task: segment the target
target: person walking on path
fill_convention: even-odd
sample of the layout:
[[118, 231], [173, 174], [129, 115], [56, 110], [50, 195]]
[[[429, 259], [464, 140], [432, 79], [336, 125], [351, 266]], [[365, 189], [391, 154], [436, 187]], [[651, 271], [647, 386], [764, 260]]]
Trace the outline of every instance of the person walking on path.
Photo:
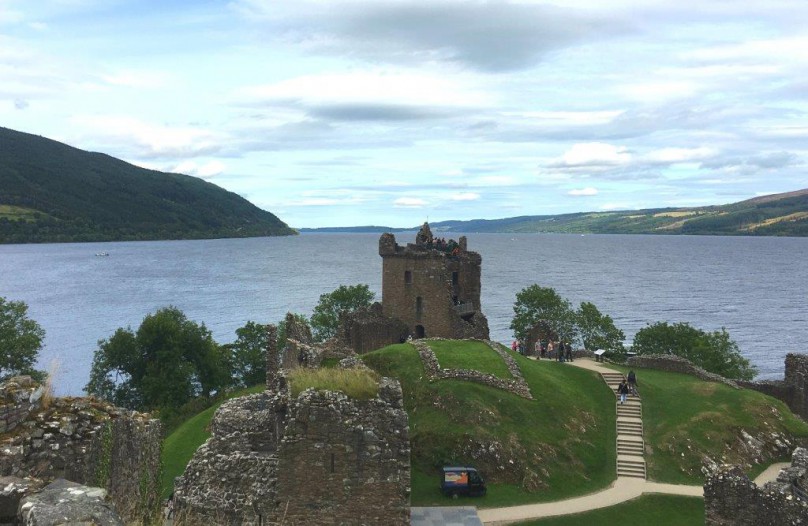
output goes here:
[[560, 362], [564, 362], [565, 347], [563, 341], [559, 341], [558, 346], [558, 361]]
[[633, 370], [630, 370], [627, 377], [630, 393], [634, 396], [638, 396], [636, 377], [636, 375]]
[[629, 392], [629, 387], [628, 387], [626, 378], [623, 378], [621, 382], [617, 388], [617, 392], [620, 397], [620, 402], [621, 406], [626, 400], [627, 396]]
[[548, 359], [553, 359], [554, 345], [554, 344], [552, 340], [548, 340], [547, 349], [547, 355]]
[[538, 359], [542, 357], [541, 346], [541, 340], [537, 339], [535, 343], [534, 348], [535, 355]]
[[573, 360], [572, 353], [572, 347], [571, 343], [567, 342], [566, 347], [566, 361], [570, 362]]

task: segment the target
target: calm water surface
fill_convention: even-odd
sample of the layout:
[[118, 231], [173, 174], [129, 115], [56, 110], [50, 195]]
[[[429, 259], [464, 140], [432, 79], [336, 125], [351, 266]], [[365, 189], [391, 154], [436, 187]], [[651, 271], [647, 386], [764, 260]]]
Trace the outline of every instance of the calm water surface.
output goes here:
[[[31, 245], [0, 245], [0, 296], [28, 303], [30, 316], [42, 325], [47, 334], [40, 362], [45, 369], [56, 359], [60, 367], [56, 385], [58, 394], [80, 394], [87, 380], [97, 340], [109, 337], [117, 327], [138, 326], [145, 315], [167, 305], [176, 305], [191, 319], [207, 325], [221, 344], [235, 339], [234, 331], [248, 321], [277, 322], [289, 311], [310, 314], [320, 295], [344, 284], [366, 283], [380, 295], [381, 271], [377, 234], [306, 234], [294, 237], [215, 240]], [[469, 248], [483, 255], [482, 302], [494, 339], [506, 342], [512, 337], [508, 328], [516, 292], [534, 283], [552, 287], [575, 304], [589, 300], [614, 319], [630, 340], [639, 328], [657, 321], [685, 321], [708, 331], [725, 327], [747, 357], [759, 368], [761, 378], [781, 378], [787, 352], [804, 352], [808, 333], [806, 282], [808, 275], [808, 239], [678, 236], [468, 234]], [[399, 243], [413, 242], [415, 233], [396, 234]], [[94, 256], [103, 250], [109, 257]]]

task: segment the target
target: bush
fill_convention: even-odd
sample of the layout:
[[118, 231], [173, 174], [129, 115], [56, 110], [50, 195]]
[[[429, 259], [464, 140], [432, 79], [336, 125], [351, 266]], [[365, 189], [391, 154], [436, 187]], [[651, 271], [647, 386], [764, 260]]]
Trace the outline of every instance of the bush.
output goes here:
[[638, 354], [665, 354], [681, 356], [708, 371], [731, 379], [752, 380], [758, 370], [746, 359], [742, 357], [738, 347], [723, 327], [720, 331], [706, 332], [683, 322], [671, 324], [664, 322], [658, 322], [641, 329], [635, 336], [632, 350]]
[[318, 341], [324, 341], [336, 335], [338, 330], [340, 313], [354, 311], [360, 308], [369, 306], [376, 295], [369, 290], [369, 286], [364, 284], [349, 286], [342, 285], [332, 292], [321, 295], [312, 315], [310, 322], [314, 338]]
[[45, 333], [37, 322], [27, 317], [28, 305], [21, 301], [8, 301], [0, 296], [0, 381], [16, 375], [29, 375], [41, 382], [44, 378], [44, 373], [34, 369]]

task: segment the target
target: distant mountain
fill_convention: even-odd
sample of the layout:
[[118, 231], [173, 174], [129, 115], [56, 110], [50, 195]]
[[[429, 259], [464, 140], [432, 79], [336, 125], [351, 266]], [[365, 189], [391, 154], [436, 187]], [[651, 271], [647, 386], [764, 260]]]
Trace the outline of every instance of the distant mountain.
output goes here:
[[[722, 235], [795, 236], [808, 236], [808, 188], [799, 191], [763, 196], [731, 204], [701, 207], [665, 208], [623, 211], [573, 213], [558, 215], [524, 216], [491, 220], [448, 221], [429, 223], [433, 232], [499, 233], [563, 233], [596, 234], [667, 234]], [[385, 229], [378, 227], [352, 227], [352, 229], [328, 229], [328, 231], [358, 231], [367, 232], [412, 230], [414, 228], [400, 229]], [[309, 229], [309, 231], [323, 231], [323, 229]]]
[[238, 195], [195, 177], [144, 169], [104, 154], [87, 152], [49, 139], [0, 127], [0, 243], [179, 239], [268, 236], [296, 234], [293, 230], [271, 213], [260, 209]]

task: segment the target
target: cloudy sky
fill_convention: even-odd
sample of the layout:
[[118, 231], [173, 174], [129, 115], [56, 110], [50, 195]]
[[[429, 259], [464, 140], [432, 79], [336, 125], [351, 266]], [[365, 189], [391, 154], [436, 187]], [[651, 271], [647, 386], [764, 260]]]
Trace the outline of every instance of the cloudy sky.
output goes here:
[[388, 0], [0, 0], [0, 126], [42, 135], [87, 150], [103, 152], [146, 167], [198, 176], [238, 193], [296, 227], [364, 225], [412, 226], [428, 220], [490, 218], [585, 211], [716, 204], [807, 187], [808, 121], [808, 3], [803, 0], [582, 0], [546, 1]]

